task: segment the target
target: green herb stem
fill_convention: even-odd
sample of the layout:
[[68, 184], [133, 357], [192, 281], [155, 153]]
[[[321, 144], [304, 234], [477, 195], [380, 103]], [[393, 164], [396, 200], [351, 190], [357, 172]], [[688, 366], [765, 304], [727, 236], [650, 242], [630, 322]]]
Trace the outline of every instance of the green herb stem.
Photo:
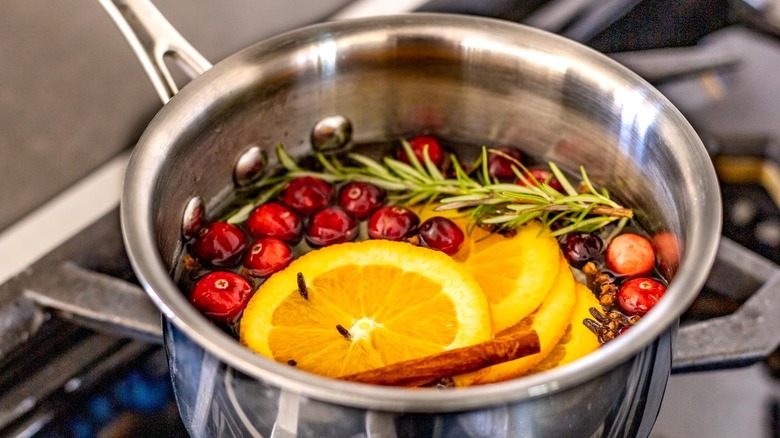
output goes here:
[[468, 172], [460, 166], [455, 156], [449, 159], [453, 176], [447, 177], [431, 161], [427, 149], [423, 151], [422, 163], [415, 155], [407, 141], [400, 141], [407, 155], [409, 164], [387, 156], [380, 162], [366, 156], [352, 153], [346, 156], [351, 165], [346, 165], [337, 158], [317, 153], [316, 157], [322, 167], [322, 172], [300, 168], [280, 144], [276, 149], [279, 162], [286, 171], [281, 177], [283, 183], [263, 181], [257, 184], [272, 185], [271, 189], [228, 216], [230, 222], [240, 222], [253, 208], [267, 200], [281, 190], [284, 182], [296, 177], [313, 176], [334, 184], [357, 181], [373, 184], [387, 191], [392, 203], [406, 205], [437, 203], [435, 211], [462, 210], [470, 219], [470, 227], [484, 225], [515, 228], [537, 218], [547, 227], [556, 224], [553, 236], [575, 231], [594, 231], [616, 220], [621, 228], [634, 212], [610, 199], [606, 191], [599, 192], [592, 184], [584, 168], [580, 168], [582, 182], [577, 191], [558, 166], [550, 162], [550, 170], [563, 188], [563, 193], [550, 186], [549, 181], [539, 182], [528, 174], [528, 169], [512, 158], [515, 174], [525, 184], [511, 184], [496, 182], [489, 174], [487, 165], [488, 153], [506, 154], [483, 147], [479, 162], [473, 166], [474, 172]]

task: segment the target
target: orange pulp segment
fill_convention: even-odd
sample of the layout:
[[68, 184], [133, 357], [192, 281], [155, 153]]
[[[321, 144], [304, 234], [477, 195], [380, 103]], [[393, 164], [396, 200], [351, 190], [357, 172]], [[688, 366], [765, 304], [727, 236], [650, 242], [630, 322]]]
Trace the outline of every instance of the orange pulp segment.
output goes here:
[[[405, 243], [380, 240], [368, 240], [360, 242], [335, 245], [309, 252], [292, 262], [287, 268], [272, 275], [259, 287], [243, 313], [240, 326], [240, 341], [254, 351], [271, 358], [326, 377], [337, 377], [484, 341], [492, 336], [490, 313], [487, 301], [478, 283], [454, 261], [443, 253]], [[307, 299], [301, 294], [297, 285], [298, 272], [304, 276]]]

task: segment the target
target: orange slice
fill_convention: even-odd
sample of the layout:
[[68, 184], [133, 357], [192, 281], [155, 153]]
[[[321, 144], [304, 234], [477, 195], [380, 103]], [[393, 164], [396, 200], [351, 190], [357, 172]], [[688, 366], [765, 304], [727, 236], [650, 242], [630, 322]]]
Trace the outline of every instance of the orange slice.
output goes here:
[[[335, 245], [309, 252], [291, 263], [288, 267], [268, 278], [257, 290], [243, 313], [240, 328], [240, 341], [254, 351], [284, 363], [294, 364], [298, 368], [328, 377], [337, 377], [488, 340], [492, 333], [488, 303], [477, 282], [454, 261], [443, 253], [400, 242], [369, 240], [363, 242]], [[303, 297], [297, 285], [298, 272], [303, 274], [307, 298]]]
[[[556, 239], [545, 230], [539, 222], [534, 221], [517, 228], [515, 236], [507, 237], [475, 227], [467, 236], [461, 249], [453, 258], [462, 264], [480, 285], [488, 298], [492, 311], [494, 330], [498, 332], [512, 326], [539, 307], [549, 292], [559, 268], [559, 247]], [[466, 230], [468, 219], [453, 211], [435, 212], [429, 206], [420, 211], [421, 221], [436, 215], [448, 217], [459, 225], [461, 229]]]
[[575, 288], [576, 298], [575, 307], [565, 333], [559, 342], [552, 350], [549, 355], [534, 368], [530, 373], [545, 371], [574, 361], [596, 350], [600, 345], [597, 337], [583, 324], [583, 320], [592, 317], [588, 310], [592, 307], [600, 308], [599, 303], [591, 290], [581, 283], [577, 283]]
[[454, 379], [456, 386], [466, 386], [470, 385], [497, 382], [519, 377], [528, 373], [551, 353], [553, 349], [563, 336], [570, 321], [576, 300], [575, 291], [575, 281], [569, 265], [561, 254], [557, 265], [558, 273], [548, 295], [537, 311], [528, 316], [512, 327], [497, 334], [496, 336], [528, 330], [535, 330], [539, 336], [540, 344], [540, 352], [536, 354], [512, 361], [488, 367], [478, 371], [458, 376]]

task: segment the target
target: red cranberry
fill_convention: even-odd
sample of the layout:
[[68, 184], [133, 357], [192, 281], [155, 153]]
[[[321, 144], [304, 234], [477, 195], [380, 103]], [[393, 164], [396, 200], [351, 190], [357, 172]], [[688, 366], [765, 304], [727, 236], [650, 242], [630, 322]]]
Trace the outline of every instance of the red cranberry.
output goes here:
[[[428, 155], [432, 163], [438, 168], [442, 166], [444, 159], [444, 152], [437, 139], [429, 136], [417, 136], [407, 141], [419, 162], [424, 165], [425, 162], [423, 152], [427, 146]], [[397, 158], [401, 161], [410, 165], [410, 161], [404, 148], [399, 148], [397, 154]]]
[[451, 256], [457, 253], [460, 249], [464, 240], [464, 233], [452, 220], [439, 216], [434, 216], [421, 224], [419, 228], [419, 235], [422, 246], [441, 251]]
[[343, 186], [340, 190], [338, 198], [338, 202], [341, 207], [351, 215], [359, 220], [367, 219], [373, 212], [381, 206], [385, 198], [385, 192], [380, 188], [372, 184], [361, 182], [350, 182]]
[[244, 260], [244, 266], [249, 270], [252, 275], [263, 277], [268, 276], [286, 267], [293, 260], [293, 255], [289, 246], [283, 241], [277, 238], [271, 237], [265, 237], [257, 240], [250, 246], [246, 253]]
[[326, 182], [318, 178], [309, 176], [305, 176], [292, 179], [283, 190], [280, 195], [281, 202], [299, 213], [303, 215], [308, 215], [328, 205], [334, 189]]
[[630, 233], [625, 233], [614, 238], [609, 244], [606, 251], [606, 259], [607, 267], [620, 275], [633, 276], [648, 274], [653, 268], [655, 263], [655, 254], [652, 246], [649, 240], [642, 236]]
[[[551, 171], [547, 169], [536, 168], [534, 169], [529, 169], [528, 174], [526, 174], [526, 179], [530, 179], [532, 178], [540, 183], [546, 182], [552, 188], [560, 192], [563, 192], [563, 187]], [[518, 179], [518, 184], [523, 185], [527, 185], [525, 180]], [[535, 181], [529, 181], [533, 183]]]
[[358, 222], [343, 209], [339, 207], [332, 206], [323, 209], [313, 214], [309, 219], [305, 233], [305, 237], [308, 243], [314, 247], [322, 247], [354, 240], [358, 234]]
[[401, 240], [412, 234], [417, 228], [420, 222], [419, 217], [413, 212], [405, 207], [397, 206], [387, 206], [378, 209], [370, 218], [368, 224], [368, 234], [372, 239]]
[[224, 266], [231, 265], [238, 261], [242, 252], [245, 248], [247, 244], [247, 238], [241, 229], [234, 225], [224, 222], [215, 222], [207, 225], [201, 229], [192, 242], [191, 253], [200, 260], [209, 262], [218, 266]]
[[521, 169], [518, 163], [522, 160], [522, 155], [520, 151], [514, 148], [506, 147], [492, 149], [495, 151], [501, 153], [499, 154], [488, 151], [488, 173], [492, 176], [502, 182], [513, 181], [516, 177], [513, 168]]
[[243, 310], [251, 297], [253, 289], [249, 282], [243, 277], [235, 273], [223, 271], [215, 271], [207, 274], [196, 283], [190, 296], [190, 302], [201, 312], [212, 320], [228, 324], [235, 322], [239, 315]]
[[650, 278], [634, 278], [624, 283], [621, 287], [617, 296], [619, 305], [624, 312], [631, 315], [644, 315], [652, 308], [665, 292], [666, 288], [664, 285]]
[[[454, 161], [451, 161], [443, 170], [443, 176], [446, 178], [453, 179], [457, 178], [457, 172], [455, 166]], [[466, 163], [455, 157], [458, 167], [466, 173], [470, 173], [471, 169], [469, 163]]]
[[303, 225], [301, 219], [292, 209], [278, 202], [270, 202], [257, 207], [246, 221], [246, 225], [250, 235], [256, 238], [265, 237], [274, 237], [286, 242], [295, 243], [301, 238]]
[[576, 232], [567, 234], [563, 243], [563, 251], [564, 255], [570, 264], [575, 267], [580, 268], [587, 262], [597, 257], [603, 251], [604, 247], [602, 239], [598, 236], [587, 233]]

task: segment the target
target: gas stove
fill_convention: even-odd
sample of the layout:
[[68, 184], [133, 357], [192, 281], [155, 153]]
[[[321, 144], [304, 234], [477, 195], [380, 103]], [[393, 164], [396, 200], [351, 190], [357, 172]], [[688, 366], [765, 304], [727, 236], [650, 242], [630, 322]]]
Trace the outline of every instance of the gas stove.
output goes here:
[[[17, 60], [16, 68], [0, 70], [0, 105], [13, 109], [0, 117], [0, 182], [0, 261], [0, 436], [185, 436], [173, 399], [160, 340], [160, 315], [149, 301], [139, 305], [140, 289], [125, 255], [119, 229], [117, 204], [129, 148], [160, 105], [122, 39], [96, 2], [63, 2], [41, 12], [27, 2], [11, 0], [0, 20], [0, 32], [12, 32], [0, 39], [0, 53]], [[322, 20], [405, 11], [433, 11], [481, 15], [529, 24], [582, 42], [626, 65], [657, 86], [691, 121], [708, 147], [722, 181], [725, 237], [776, 264], [780, 263], [780, 130], [774, 119], [780, 104], [780, 83], [771, 79], [780, 66], [780, 45], [771, 23], [759, 18], [772, 17], [772, 2], [609, 0], [492, 1], [412, 0], [393, 2], [335, 0], [272, 4], [242, 1], [219, 7], [205, 1], [162, 0], [155, 2], [188, 39], [210, 59], [217, 60], [253, 42], [285, 30]], [[729, 371], [709, 371], [671, 376], [651, 437], [728, 437], [759, 438], [780, 436], [780, 360], [776, 351], [754, 365]], [[722, 279], [715, 272], [682, 321], [705, 320], [734, 312], [760, 284], [743, 284], [736, 290], [723, 290]], [[72, 26], [59, 26], [62, 17], [72, 17]], [[88, 26], [101, 38], [79, 31]], [[54, 60], [59, 68], [46, 68]], [[47, 37], [30, 38], [31, 32]]]

